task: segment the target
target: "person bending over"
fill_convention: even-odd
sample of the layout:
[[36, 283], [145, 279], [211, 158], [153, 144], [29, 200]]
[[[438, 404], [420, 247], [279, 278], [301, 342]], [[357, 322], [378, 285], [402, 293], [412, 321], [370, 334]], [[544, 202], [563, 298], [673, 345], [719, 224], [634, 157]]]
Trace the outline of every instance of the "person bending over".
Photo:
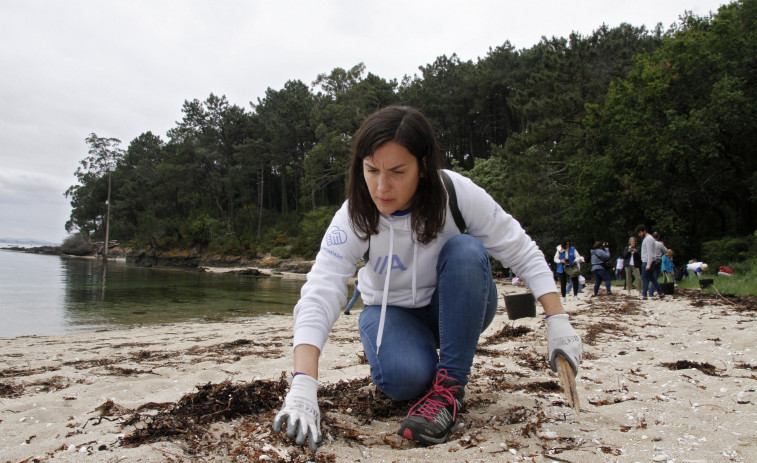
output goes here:
[[[462, 175], [442, 169], [442, 159], [430, 123], [416, 108], [393, 106], [377, 111], [365, 120], [354, 139], [346, 200], [334, 216], [322, 240], [321, 247], [294, 310], [294, 371], [291, 386], [272, 425], [277, 433], [286, 425], [287, 435], [303, 445], [308, 439], [313, 450], [321, 444], [320, 413], [317, 400], [319, 356], [348, 296], [348, 283], [360, 258], [367, 255], [367, 263], [357, 274], [364, 307], [357, 323], [374, 384], [382, 392], [396, 401], [419, 398], [399, 427], [398, 434], [425, 446], [445, 442], [456, 427], [479, 337], [495, 317], [498, 296], [486, 252], [519, 275], [545, 309], [549, 366], [556, 372], [556, 356], [565, 356], [576, 373], [581, 359], [582, 344], [560, 302], [552, 274], [541, 251], [516, 220], [504, 211], [484, 190]], [[450, 200], [453, 190], [468, 234], [463, 234], [451, 216]], [[444, 185], [447, 177], [453, 188]]]

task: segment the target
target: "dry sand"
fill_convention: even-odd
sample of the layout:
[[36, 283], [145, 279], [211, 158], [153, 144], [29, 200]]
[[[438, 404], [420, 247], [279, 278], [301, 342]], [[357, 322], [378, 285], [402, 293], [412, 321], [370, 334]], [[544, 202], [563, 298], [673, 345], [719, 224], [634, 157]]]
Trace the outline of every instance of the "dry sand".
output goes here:
[[[576, 302], [569, 299], [566, 308], [584, 341], [585, 355], [577, 380], [582, 410], [579, 417], [567, 404], [556, 375], [547, 369], [544, 321], [540, 317], [509, 321], [503, 307], [488, 330], [483, 334], [466, 397], [465, 422], [448, 443], [427, 448], [416, 446], [394, 434], [409, 406], [374, 395], [357, 330], [358, 311], [339, 319], [322, 356], [320, 397], [325, 442], [316, 455], [271, 432], [271, 422], [287, 386], [281, 375], [290, 371], [291, 316], [277, 315], [225, 323], [194, 323], [94, 332], [52, 337], [25, 337], [0, 341], [0, 461], [303, 461], [374, 462], [385, 461], [684, 462], [757, 461], [757, 306], [755, 298], [726, 299], [692, 290], [661, 301], [640, 301], [626, 294], [590, 298], [588, 287]], [[500, 285], [500, 294], [525, 291], [514, 286]]]

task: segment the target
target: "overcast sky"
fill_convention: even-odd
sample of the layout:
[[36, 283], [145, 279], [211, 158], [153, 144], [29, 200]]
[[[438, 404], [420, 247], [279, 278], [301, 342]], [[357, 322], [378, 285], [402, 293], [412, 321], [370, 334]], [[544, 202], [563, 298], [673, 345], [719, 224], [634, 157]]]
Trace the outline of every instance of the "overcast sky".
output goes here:
[[382, 0], [242, 1], [168, 0], [78, 1], [0, 0], [0, 229], [0, 238], [28, 238], [60, 243], [71, 208], [62, 193], [76, 181], [73, 173], [88, 149], [84, 139], [90, 134], [121, 139], [124, 150], [137, 135], [150, 130], [161, 137], [182, 118], [181, 107], [185, 100], [206, 99], [210, 93], [226, 96], [229, 102], [248, 109], [268, 88], [281, 89], [286, 81], [298, 79], [310, 85], [318, 74], [364, 62], [368, 71], [388, 80], [418, 73], [418, 67], [432, 63], [438, 56], [456, 54], [463, 60], [474, 60], [509, 40], [516, 49], [530, 48], [543, 37], [566, 37], [574, 31], [587, 36], [604, 23], [613, 28], [624, 22], [653, 29], [660, 22], [666, 29], [686, 11], [705, 16], [726, 2], [718, 0], [517, 0], [454, 1], [440, 0]]

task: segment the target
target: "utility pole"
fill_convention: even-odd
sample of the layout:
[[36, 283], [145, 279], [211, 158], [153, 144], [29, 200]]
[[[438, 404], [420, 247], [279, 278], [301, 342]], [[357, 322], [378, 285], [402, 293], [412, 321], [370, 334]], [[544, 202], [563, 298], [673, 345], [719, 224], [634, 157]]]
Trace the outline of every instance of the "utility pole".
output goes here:
[[103, 258], [104, 262], [107, 262], [108, 251], [109, 247], [109, 220], [110, 210], [111, 188], [111, 174], [116, 168], [112, 166], [107, 167], [108, 175], [108, 189], [106, 205], [106, 218], [105, 239], [103, 253]]

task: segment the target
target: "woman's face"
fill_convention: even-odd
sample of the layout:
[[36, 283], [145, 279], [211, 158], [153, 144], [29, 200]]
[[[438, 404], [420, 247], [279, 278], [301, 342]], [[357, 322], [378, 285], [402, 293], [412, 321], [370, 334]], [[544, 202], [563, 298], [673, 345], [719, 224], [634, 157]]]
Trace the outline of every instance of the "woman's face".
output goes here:
[[365, 180], [373, 201], [381, 214], [389, 214], [408, 209], [418, 186], [421, 175], [416, 158], [403, 146], [394, 142], [389, 142], [376, 149], [372, 156], [366, 157], [363, 161], [363, 171]]

